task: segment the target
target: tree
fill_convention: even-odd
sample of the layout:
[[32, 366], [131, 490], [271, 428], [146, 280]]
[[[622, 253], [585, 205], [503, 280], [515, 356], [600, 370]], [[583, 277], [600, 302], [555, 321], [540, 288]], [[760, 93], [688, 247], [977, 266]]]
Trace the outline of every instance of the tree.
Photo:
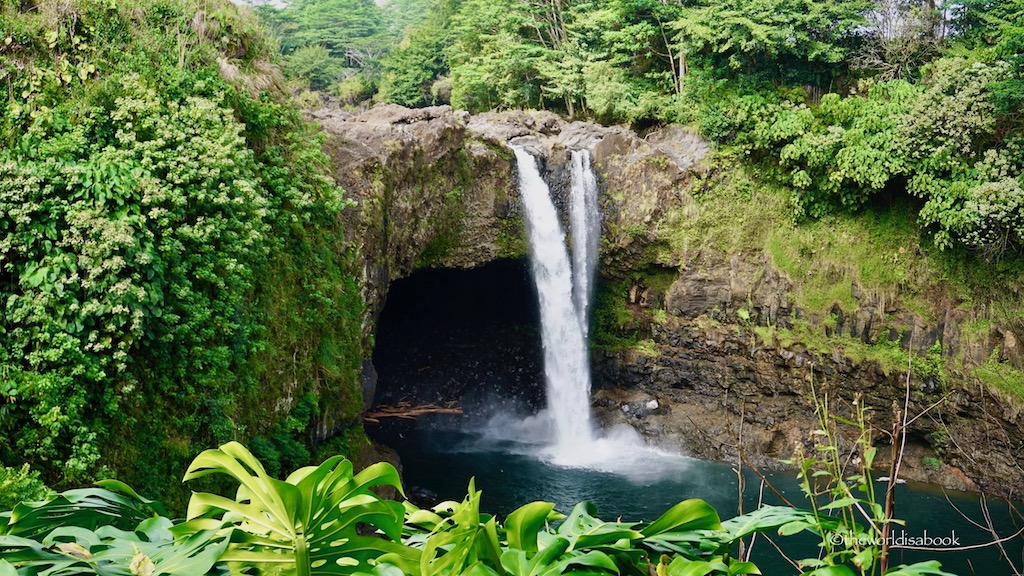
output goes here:
[[587, 107], [603, 118], [622, 118], [631, 122], [643, 119], [667, 119], [672, 97], [681, 94], [682, 80], [686, 73], [686, 60], [680, 44], [674, 40], [673, 22], [681, 16], [681, 3], [650, 0], [615, 0], [607, 2], [583, 2], [575, 5], [571, 13], [570, 31], [581, 52], [584, 95]]
[[902, 79], [911, 79], [917, 76], [920, 68], [924, 63], [935, 58], [941, 45], [942, 15], [937, 11], [906, 0], [878, 0], [874, 9], [867, 14], [868, 33], [863, 43], [854, 53], [851, 59], [853, 66], [871, 72], [881, 80]]
[[302, 80], [312, 90], [325, 90], [332, 87], [339, 79], [343, 71], [342, 61], [331, 56], [327, 47], [317, 44], [300, 47], [286, 58], [284, 68], [289, 77]]
[[453, 86], [452, 104], [457, 107], [478, 111], [498, 107], [543, 107], [542, 82], [537, 66], [538, 62], [548, 56], [549, 49], [527, 32], [537, 23], [531, 19], [525, 3], [519, 0], [466, 0], [452, 20], [452, 30], [455, 40], [446, 53], [450, 66]]
[[722, 76], [749, 75], [780, 83], [826, 87], [845, 70], [845, 60], [850, 48], [856, 41], [855, 32], [866, 23], [863, 15], [873, 7], [869, 0], [701, 0], [698, 4], [685, 7], [675, 24], [680, 42], [684, 44], [688, 53], [698, 55]]
[[460, 4], [459, 0], [441, 0], [432, 4], [425, 20], [418, 24], [407, 27], [402, 41], [382, 60], [382, 73], [377, 100], [411, 106], [425, 105], [432, 102], [431, 85], [449, 70], [445, 53], [454, 40], [450, 27], [452, 18]]
[[379, 55], [386, 32], [382, 10], [371, 0], [297, 0], [283, 11], [294, 16], [296, 26], [289, 43], [284, 46], [286, 51], [303, 46], [318, 44], [327, 48], [333, 57], [344, 59], [349, 67], [357, 67], [371, 55]]
[[421, 24], [430, 17], [432, 7], [436, 4], [435, 0], [389, 0], [383, 6], [383, 16], [390, 36], [394, 38], [403, 38], [407, 31]]
[[286, 71], [290, 78], [299, 80], [310, 89], [321, 90], [332, 88], [348, 69], [349, 76], [358, 72], [370, 78], [377, 73], [380, 60], [395, 42], [386, 24], [384, 11], [371, 0], [296, 0], [281, 9], [266, 5], [256, 8], [264, 21], [271, 26], [279, 37], [286, 64]]

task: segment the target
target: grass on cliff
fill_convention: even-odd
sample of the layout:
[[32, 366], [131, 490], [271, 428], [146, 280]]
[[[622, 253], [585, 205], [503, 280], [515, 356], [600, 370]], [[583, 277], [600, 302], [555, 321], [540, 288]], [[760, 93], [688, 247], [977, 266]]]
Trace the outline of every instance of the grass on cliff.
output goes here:
[[[659, 232], [658, 262], [689, 262], [706, 249], [724, 253], [766, 254], [772, 264], [793, 281], [791, 297], [808, 322], [795, 322], [792, 328], [760, 327], [762, 341], [788, 343], [799, 342], [813, 350], [830, 354], [837, 347], [854, 362], [875, 361], [887, 372], [907, 367], [907, 355], [888, 341], [869, 345], [853, 338], [825, 335], [825, 327], [834, 325], [831, 309], [836, 303], [848, 314], [870, 300], [880, 309], [906, 309], [928, 324], [938, 323], [937, 308], [969, 308], [976, 318], [962, 325], [961, 336], [985, 343], [996, 326], [1013, 328], [1018, 334], [1024, 333], [1024, 291], [1020, 288], [1024, 274], [1024, 259], [1019, 256], [992, 263], [964, 250], [939, 251], [921, 233], [912, 199], [898, 196], [883, 198], [856, 213], [833, 215], [814, 221], [799, 219], [792, 191], [771, 183], [724, 153], [719, 153], [707, 174], [694, 181], [690, 202], [668, 214]], [[994, 388], [1024, 399], [1024, 373], [995, 356], [980, 367], [963, 370]], [[916, 369], [935, 371], [939, 368], [916, 365]], [[861, 301], [854, 296], [855, 284], [861, 293]]]
[[694, 185], [694, 201], [669, 215], [662, 233], [665, 249], [659, 259], [687, 261], [705, 248], [727, 253], [767, 253], [774, 265], [793, 280], [796, 304], [810, 314], [825, 317], [835, 302], [848, 312], [858, 306], [852, 290], [853, 283], [884, 301], [898, 298], [905, 307], [924, 313], [932, 308], [921, 298], [927, 288], [926, 280], [936, 275], [933, 262], [921, 257], [920, 234], [909, 207], [903, 204], [872, 208], [855, 215], [831, 216], [815, 221], [798, 222], [791, 191], [760, 181], [744, 167], [715, 170]]

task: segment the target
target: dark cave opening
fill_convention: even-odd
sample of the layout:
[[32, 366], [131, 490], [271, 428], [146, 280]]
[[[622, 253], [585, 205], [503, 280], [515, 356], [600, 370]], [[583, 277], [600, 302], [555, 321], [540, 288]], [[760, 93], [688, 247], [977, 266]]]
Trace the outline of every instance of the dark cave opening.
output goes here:
[[543, 404], [543, 365], [539, 307], [527, 260], [498, 260], [472, 270], [423, 270], [392, 283], [378, 321], [373, 362], [378, 375], [374, 404], [378, 406], [408, 402], [414, 405], [431, 403], [443, 406], [454, 401], [468, 415], [506, 405], [534, 410]]

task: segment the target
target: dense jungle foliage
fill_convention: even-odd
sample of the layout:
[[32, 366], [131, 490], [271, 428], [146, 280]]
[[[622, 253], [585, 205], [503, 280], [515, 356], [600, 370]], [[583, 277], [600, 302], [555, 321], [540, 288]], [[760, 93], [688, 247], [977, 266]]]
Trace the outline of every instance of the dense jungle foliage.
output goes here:
[[[445, 103], [475, 112], [498, 108], [549, 108], [574, 116], [643, 126], [667, 122], [695, 123], [707, 137], [742, 154], [768, 179], [792, 188], [796, 212], [814, 217], [853, 210], [898, 191], [919, 200], [920, 219], [939, 248], [965, 247], [993, 260], [1017, 255], [1024, 242], [1024, 141], [1021, 106], [1024, 95], [1024, 3], [1016, 0], [946, 3], [893, 0], [611, 0], [605, 1], [443, 0], [387, 3], [380, 9], [368, 0], [301, 0], [281, 10], [263, 8], [282, 36], [291, 71], [316, 88], [330, 88], [348, 102], [363, 98], [412, 106]], [[357, 84], [308, 63], [313, 52], [341, 57]], [[320, 13], [330, 11], [339, 25], [316, 28]]]
[[177, 474], [204, 446], [246, 438], [274, 472], [307, 463], [315, 443], [310, 430], [340, 434], [335, 449], [358, 441], [361, 300], [338, 216], [347, 201], [331, 179], [317, 131], [305, 123], [282, 86], [277, 46], [252, 17], [226, 1], [84, 0], [58, 2], [0, 1], [0, 305], [0, 465], [21, 467], [5, 471], [4, 486], [27, 495], [40, 492], [40, 481], [59, 489], [101, 477], [117, 477], [180, 506], [185, 498]]

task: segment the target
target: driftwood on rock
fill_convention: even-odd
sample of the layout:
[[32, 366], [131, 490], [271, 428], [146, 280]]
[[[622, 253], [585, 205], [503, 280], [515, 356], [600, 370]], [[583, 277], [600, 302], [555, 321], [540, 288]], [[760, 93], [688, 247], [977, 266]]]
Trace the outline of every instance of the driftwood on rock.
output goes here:
[[444, 407], [433, 403], [414, 405], [407, 401], [403, 401], [391, 406], [376, 406], [373, 411], [367, 412], [364, 418], [364, 422], [373, 423], [379, 423], [379, 418], [395, 418], [414, 419], [423, 414], [463, 414], [463, 409], [453, 402], [449, 402]]

